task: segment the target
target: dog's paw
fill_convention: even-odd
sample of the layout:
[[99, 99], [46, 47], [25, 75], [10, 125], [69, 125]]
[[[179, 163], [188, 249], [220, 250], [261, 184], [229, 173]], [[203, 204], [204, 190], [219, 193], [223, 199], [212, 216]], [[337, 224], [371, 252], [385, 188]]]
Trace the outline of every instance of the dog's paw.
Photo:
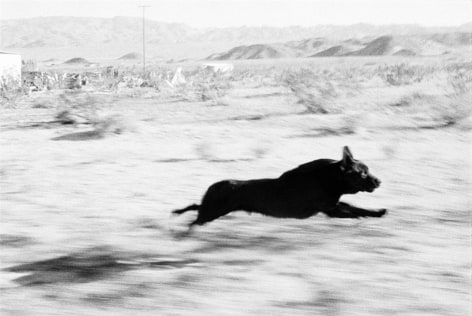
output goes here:
[[384, 216], [387, 212], [387, 209], [383, 208], [384, 209], [379, 209], [377, 215], [378, 213], [379, 218], [380, 217]]

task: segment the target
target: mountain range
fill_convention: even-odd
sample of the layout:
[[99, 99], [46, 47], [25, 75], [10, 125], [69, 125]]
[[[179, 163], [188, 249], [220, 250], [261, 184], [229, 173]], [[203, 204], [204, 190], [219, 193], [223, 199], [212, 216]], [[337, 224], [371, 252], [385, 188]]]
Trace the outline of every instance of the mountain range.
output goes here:
[[[199, 29], [180, 23], [165, 23], [146, 20], [146, 43], [155, 56], [166, 58], [202, 58], [221, 50], [228, 50], [234, 47], [258, 44], [262, 46], [250, 47], [248, 54], [264, 58], [272, 56], [280, 57], [297, 55], [320, 54], [332, 55], [350, 53], [356, 48], [363, 49], [362, 45], [357, 47], [355, 41], [387, 35], [392, 36], [392, 41], [403, 40], [409, 33], [418, 36], [436, 34], [467, 33], [472, 32], [472, 22], [455, 27], [424, 27], [417, 25], [380, 25], [358, 24], [345, 26], [333, 25], [321, 25], [310, 27], [293, 26], [287, 27], [256, 27], [250, 26]], [[76, 57], [72, 52], [80, 53], [82, 49], [93, 57], [100, 56], [104, 58], [118, 57], [131, 51], [138, 51], [142, 44], [142, 22], [140, 18], [128, 17], [100, 18], [82, 17], [39, 17], [34, 18], [11, 20], [2, 20], [0, 28], [0, 50], [17, 51], [28, 54], [46, 51], [53, 55], [63, 49], [63, 56], [67, 50], [69, 57]], [[297, 53], [304, 44], [306, 49], [303, 53]], [[312, 50], [313, 45], [318, 45], [319, 50]], [[352, 43], [341, 42], [351, 38]], [[272, 45], [265, 43], [282, 43]]]
[[312, 38], [299, 41], [291, 41], [283, 43], [243, 45], [235, 47], [225, 52], [210, 55], [206, 59], [217, 60], [254, 59], [308, 57], [362, 56], [384, 56], [388, 55], [407, 56], [429, 56], [447, 54], [458, 51], [472, 50], [472, 32], [455, 32], [453, 33], [440, 33], [413, 35], [386, 35], [374, 38], [369, 37], [360, 39], [336, 40], [329, 38]]

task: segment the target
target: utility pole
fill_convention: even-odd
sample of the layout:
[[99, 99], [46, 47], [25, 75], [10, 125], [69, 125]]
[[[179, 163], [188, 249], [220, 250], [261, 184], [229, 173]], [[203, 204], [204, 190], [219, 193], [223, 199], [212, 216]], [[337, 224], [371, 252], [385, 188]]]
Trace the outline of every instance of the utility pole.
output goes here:
[[141, 7], [142, 9], [142, 29], [143, 37], [142, 41], [143, 47], [143, 79], [145, 76], [146, 67], [145, 48], [145, 9], [151, 6], [142, 5], [138, 7]]

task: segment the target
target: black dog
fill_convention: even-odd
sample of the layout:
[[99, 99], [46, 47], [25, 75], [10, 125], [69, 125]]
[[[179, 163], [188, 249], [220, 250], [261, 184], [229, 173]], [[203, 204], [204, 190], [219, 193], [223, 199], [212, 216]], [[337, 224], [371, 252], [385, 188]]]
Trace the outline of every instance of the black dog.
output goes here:
[[374, 210], [368, 210], [355, 207], [339, 201], [342, 194], [354, 194], [360, 191], [373, 192], [380, 184], [380, 180], [369, 173], [367, 166], [361, 162], [354, 159], [348, 147], [344, 146], [342, 160], [320, 159], [299, 166], [282, 174], [278, 179], [259, 179], [243, 181], [237, 180], [224, 180], [211, 185], [203, 197], [201, 205], [193, 204], [185, 208], [173, 211], [174, 214], [181, 214], [190, 210], [198, 210], [198, 216], [190, 225], [190, 229], [194, 224], [202, 225], [234, 211], [241, 210], [282, 218], [291, 218], [304, 219], [321, 212], [331, 217], [347, 218], [370, 217], [381, 217], [386, 213], [386, 209]]

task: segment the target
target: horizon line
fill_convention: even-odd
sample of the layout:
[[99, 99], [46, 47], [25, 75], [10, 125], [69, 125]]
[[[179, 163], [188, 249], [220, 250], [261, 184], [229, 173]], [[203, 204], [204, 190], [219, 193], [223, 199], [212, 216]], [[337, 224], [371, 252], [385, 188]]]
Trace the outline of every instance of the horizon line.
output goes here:
[[[261, 28], [265, 27], [276, 28], [284, 28], [293, 27], [308, 28], [322, 26], [337, 26], [344, 27], [357, 25], [380, 26], [413, 26], [427, 28], [451, 28], [460, 27], [468, 24], [472, 24], [472, 20], [455, 25], [429, 25], [414, 23], [394, 23], [380, 24], [368, 22], [358, 22], [346, 24], [327, 23], [308, 25], [293, 24], [282, 26], [264, 24], [258, 25], [246, 24], [226, 26], [195, 26], [185, 22], [173, 22], [160, 20], [156, 20], [151, 18], [146, 18], [146, 20], [165, 24], [179, 24], [188, 26], [192, 28], [200, 29], [221, 28], [219, 29], [230, 28], [235, 28], [250, 27]], [[55, 15], [53, 16], [37, 16], [20, 18], [0, 19], [0, 22], [25, 20], [47, 18], [76, 18], [105, 19], [126, 18], [143, 19], [139, 16], [125, 16], [119, 15], [111, 17], [85, 16], [77, 16]]]

